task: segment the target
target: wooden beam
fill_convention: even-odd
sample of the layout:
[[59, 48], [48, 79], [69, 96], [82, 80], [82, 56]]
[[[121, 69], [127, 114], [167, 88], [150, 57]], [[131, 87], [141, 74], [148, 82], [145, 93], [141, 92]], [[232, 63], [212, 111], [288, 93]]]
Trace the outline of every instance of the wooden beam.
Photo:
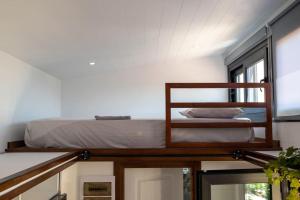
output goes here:
[[243, 107], [258, 108], [262, 108], [266, 107], [266, 104], [264, 103], [255, 103], [251, 102], [247, 103], [231, 102], [219, 102], [205, 103], [200, 102], [195, 103], [189, 102], [175, 102], [177, 103], [172, 103], [170, 104], [172, 108], [218, 108]]
[[270, 155], [264, 154], [260, 152], [253, 151], [249, 151], [245, 150], [247, 151], [243, 151], [243, 153], [245, 156], [249, 156], [260, 159], [261, 160], [267, 161], [267, 162], [272, 160], [276, 160], [277, 158], [277, 157]]
[[[94, 155], [105, 157], [115, 156], [118, 157], [130, 157], [153, 156], [163, 156], [172, 157], [185, 156], [183, 157], [192, 156], [210, 156], [227, 155], [231, 155], [234, 150], [237, 150], [237, 147], [233, 146], [226, 147], [222, 147], [218, 146], [213, 148], [197, 147], [190, 148], [192, 147], [178, 148], [174, 147], [170, 148], [144, 149], [98, 149], [92, 148], [88, 149], [80, 148], [33, 148], [27, 147], [10, 149], [8, 152], [79, 152], [87, 150], [91, 153], [91, 156], [96, 156]], [[279, 145], [279, 141], [273, 141], [272, 147], [265, 147], [255, 148], [251, 146], [245, 147], [239, 147], [240, 150], [258, 151], [271, 150], [283, 150]], [[256, 142], [257, 143], [262, 143], [264, 140]]]
[[13, 148], [22, 147], [26, 146], [24, 140], [21, 140], [19, 141], [8, 142], [7, 144], [7, 147], [8, 149]]
[[253, 164], [259, 166], [263, 168], [266, 166], [266, 162], [263, 162], [259, 160], [246, 156], [243, 158], [243, 160]]
[[207, 88], [215, 88], [213, 89], [222, 88], [229, 88], [227, 89], [236, 88], [265, 88], [270, 83], [166, 83], [165, 85], [171, 88], [187, 88], [185, 89], [194, 88], [204, 89]]
[[260, 127], [266, 127], [268, 123], [262, 122], [253, 123], [249, 122], [224, 122], [206, 123], [196, 123], [181, 122], [177, 123], [171, 123], [171, 128], [241, 128]]
[[[93, 161], [106, 161], [121, 162], [130, 161], [138, 159], [142, 161], [149, 162], [156, 162], [173, 161], [171, 162], [177, 161], [181, 162], [182, 161], [194, 162], [205, 161], [235, 161], [235, 159], [231, 156], [233, 155], [228, 155], [208, 156], [201, 156], [177, 157], [159, 157], [155, 156], [147, 157], [141, 156], [143, 157], [112, 157], [94, 156], [92, 155], [88, 161], [87, 159], [88, 162]], [[87, 162], [85, 161], [79, 161], [82, 162]]]

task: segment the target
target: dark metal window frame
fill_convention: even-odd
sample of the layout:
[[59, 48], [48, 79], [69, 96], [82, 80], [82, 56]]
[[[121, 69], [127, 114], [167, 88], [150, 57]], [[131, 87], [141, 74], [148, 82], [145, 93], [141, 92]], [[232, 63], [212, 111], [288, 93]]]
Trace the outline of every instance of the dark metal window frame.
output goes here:
[[[265, 80], [263, 81], [268, 82], [270, 81], [269, 71], [270, 73], [269, 64], [268, 48], [269, 50], [268, 42], [268, 38], [257, 45], [239, 58], [228, 66], [228, 79], [230, 82], [234, 82], [235, 76], [236, 75], [242, 72], [244, 73], [244, 81], [248, 83], [247, 76], [247, 69], [257, 62], [263, 59], [264, 59]], [[229, 100], [234, 102], [235, 100], [236, 102], [235, 93], [232, 89], [229, 94]], [[245, 90], [245, 103], [247, 99], [247, 90]]]
[[[262, 42], [261, 42], [253, 48], [240, 56], [240, 57], [230, 64], [228, 66], [228, 78], [229, 82], [233, 82], [234, 78], [233, 79], [234, 71], [241, 67], [244, 71], [244, 80], [247, 81], [246, 72], [246, 64], [248, 58], [253, 56], [258, 61], [260, 56], [256, 57], [255, 55], [261, 48], [265, 48], [265, 74], [267, 77], [266, 82], [272, 83], [272, 96], [273, 114], [273, 118], [275, 122], [300, 122], [300, 115], [288, 116], [277, 116], [277, 112], [276, 83], [276, 70], [273, 64], [274, 52], [273, 53], [272, 35], [270, 35]], [[280, 14], [268, 24], [270, 26], [290, 12], [295, 7], [300, 4], [300, 0], [296, 0]], [[234, 91], [229, 91], [229, 101], [235, 101], [235, 96]], [[247, 99], [247, 91], [245, 91], [245, 99]]]
[[[261, 169], [239, 169], [237, 170], [213, 170], [205, 172], [203, 171], [198, 171], [197, 174], [197, 192], [198, 200], [210, 200], [211, 198], [211, 187], [212, 185], [235, 184], [258, 183], [268, 183], [267, 177], [264, 174], [263, 170]], [[270, 184], [271, 198], [272, 200], [272, 187]]]

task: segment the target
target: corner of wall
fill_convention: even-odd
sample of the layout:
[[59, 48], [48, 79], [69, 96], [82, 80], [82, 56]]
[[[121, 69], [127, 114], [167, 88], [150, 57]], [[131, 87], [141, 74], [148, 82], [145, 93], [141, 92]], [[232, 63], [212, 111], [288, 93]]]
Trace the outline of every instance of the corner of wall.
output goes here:
[[61, 111], [61, 81], [58, 79], [4, 52], [0, 51], [0, 81], [1, 79], [0, 90], [0, 152], [3, 152], [6, 147], [6, 143], [10, 141], [21, 140], [24, 138], [25, 124], [32, 120], [43, 118], [56, 117], [60, 117]]

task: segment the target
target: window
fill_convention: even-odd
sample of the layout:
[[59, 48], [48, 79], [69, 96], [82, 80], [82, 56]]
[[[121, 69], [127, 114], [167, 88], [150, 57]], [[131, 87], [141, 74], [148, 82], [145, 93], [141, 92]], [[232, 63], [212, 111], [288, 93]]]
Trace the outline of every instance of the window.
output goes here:
[[279, 199], [281, 195], [280, 187], [276, 187], [269, 184], [267, 178], [263, 172], [262, 174], [262, 170], [252, 169], [248, 169], [244, 170], [219, 170], [201, 171], [197, 173], [197, 188], [198, 198], [201, 200], [259, 200], [271, 200], [274, 195], [275, 197], [274, 199]]
[[[258, 61], [251, 66], [247, 68], [247, 82], [252, 83], [258, 83], [265, 80], [265, 70], [264, 59], [262, 59]], [[250, 88], [248, 90], [247, 102], [264, 102], [264, 91], [262, 90]]]
[[[231, 82], [240, 83], [257, 83], [264, 82], [268, 80], [267, 73], [267, 42], [265, 41], [253, 49], [237, 60], [233, 64], [229, 65], [229, 74]], [[250, 88], [246, 90], [241, 88], [234, 90], [232, 90], [230, 96], [230, 100], [234, 102], [264, 102], [264, 90], [257, 88]]]
[[[242, 68], [239, 68], [239, 69], [235, 71], [234, 78], [234, 82], [239, 83], [244, 83], [244, 73]], [[235, 98], [236, 102], [244, 102], [245, 98], [245, 93], [243, 88], [238, 88], [240, 89], [236, 89], [236, 96]]]
[[[300, 121], [300, 94], [299, 90], [300, 80], [300, 58], [299, 54], [300, 50], [300, 1], [295, 1], [268, 24], [268, 28], [264, 28], [258, 31], [233, 52], [225, 57], [225, 62], [228, 66], [229, 78], [230, 82], [259, 82], [268, 81], [272, 82], [274, 109], [274, 117], [276, 121]], [[263, 101], [264, 91], [257, 89], [248, 89], [246, 90], [230, 90], [229, 95], [230, 102], [259, 102]]]
[[300, 59], [299, 55], [300, 49], [300, 1], [295, 1], [285, 12], [272, 22], [271, 21], [270, 25], [272, 32], [272, 46], [273, 68], [274, 86], [275, 112], [275, 116], [277, 120], [282, 121], [300, 121], [300, 94], [299, 90], [300, 80], [299, 78], [300, 74]]

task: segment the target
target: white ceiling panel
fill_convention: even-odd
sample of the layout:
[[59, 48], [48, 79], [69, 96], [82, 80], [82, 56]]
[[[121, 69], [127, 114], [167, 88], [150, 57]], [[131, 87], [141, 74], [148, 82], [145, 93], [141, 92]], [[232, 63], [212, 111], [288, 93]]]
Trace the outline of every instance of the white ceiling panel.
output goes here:
[[[28, 0], [24, 1], [18, 0], [0, 0], [0, 49], [28, 63], [62, 79], [77, 76], [94, 73], [96, 69], [107, 69], [139, 67], [166, 62], [222, 53], [252, 32], [284, 4], [286, 0], [160, 0]], [[92, 67], [87, 64], [92, 61], [96, 61], [96, 65]]]

